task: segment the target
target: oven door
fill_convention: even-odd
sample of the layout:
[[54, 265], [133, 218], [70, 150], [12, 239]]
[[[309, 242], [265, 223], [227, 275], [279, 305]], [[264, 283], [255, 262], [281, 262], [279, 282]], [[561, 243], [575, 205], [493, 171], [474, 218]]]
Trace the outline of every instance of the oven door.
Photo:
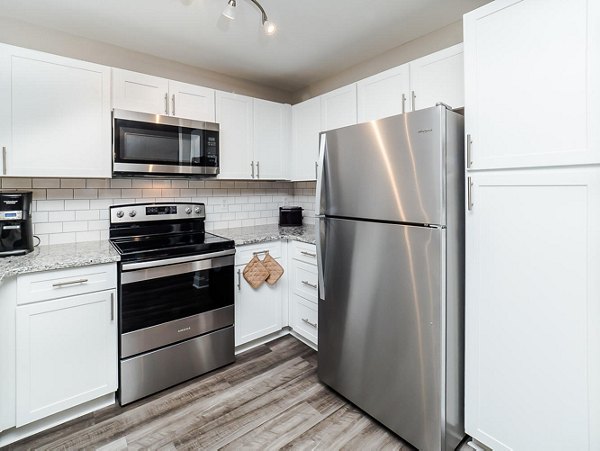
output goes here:
[[113, 174], [150, 174], [215, 175], [219, 173], [219, 124], [180, 119], [172, 117], [114, 110], [113, 115], [113, 145], [114, 149]]
[[227, 250], [201, 256], [137, 263], [124, 263], [121, 268], [120, 299], [120, 328], [121, 336], [120, 357], [125, 358], [226, 327], [234, 324], [234, 250]]

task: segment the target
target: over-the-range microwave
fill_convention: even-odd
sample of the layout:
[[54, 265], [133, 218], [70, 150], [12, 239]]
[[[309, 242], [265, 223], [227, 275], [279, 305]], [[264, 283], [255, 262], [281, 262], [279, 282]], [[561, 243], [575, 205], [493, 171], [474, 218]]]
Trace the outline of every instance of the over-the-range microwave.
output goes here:
[[214, 123], [188, 120], [174, 117], [127, 111], [114, 109], [112, 118], [113, 130], [113, 174], [119, 176], [203, 176], [217, 175], [219, 171], [219, 125]]

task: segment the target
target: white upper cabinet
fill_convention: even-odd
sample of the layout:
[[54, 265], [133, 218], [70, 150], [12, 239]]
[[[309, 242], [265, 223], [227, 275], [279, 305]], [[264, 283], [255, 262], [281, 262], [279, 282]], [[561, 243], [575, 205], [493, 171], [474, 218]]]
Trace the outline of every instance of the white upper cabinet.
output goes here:
[[169, 80], [169, 93], [171, 104], [171, 115], [186, 119], [210, 122], [215, 122], [215, 90], [204, 87], [175, 81]]
[[321, 95], [321, 128], [323, 131], [335, 129], [356, 124], [357, 122], [357, 95], [356, 84], [352, 84]]
[[466, 132], [472, 139], [471, 169], [507, 168], [600, 163], [600, 41], [600, 2], [593, 0], [549, 0], [542, 2], [534, 0], [496, 0], [464, 16], [465, 58]]
[[405, 64], [378, 74], [360, 81], [357, 83], [358, 121], [360, 123], [400, 114], [407, 110], [407, 99], [410, 89], [409, 65]]
[[169, 80], [163, 78], [121, 69], [112, 68], [112, 76], [113, 108], [152, 114], [169, 115], [170, 111], [169, 100]]
[[445, 103], [453, 108], [464, 107], [464, 69], [463, 44], [459, 44], [410, 62], [410, 71], [411, 91], [410, 98], [412, 111], [434, 106], [440, 102]]
[[113, 68], [113, 108], [146, 113], [173, 116], [193, 120], [215, 122], [215, 90], [208, 88], [126, 70]]
[[216, 120], [220, 126], [220, 178], [229, 179], [249, 179], [256, 178], [256, 170], [254, 166], [253, 155], [253, 99], [247, 96], [217, 91], [216, 96]]
[[6, 45], [0, 45], [0, 98], [4, 99], [0, 104], [0, 145], [3, 149], [3, 159], [2, 175], [30, 177], [110, 177], [111, 171], [110, 77], [110, 68], [99, 65]]
[[513, 171], [477, 172], [472, 174], [472, 209], [466, 213], [466, 349], [465, 376], [465, 425], [467, 433], [494, 450], [600, 450], [600, 277], [600, 171], [596, 167]]
[[321, 97], [316, 97], [292, 106], [292, 149], [290, 171], [290, 178], [293, 180], [316, 180], [317, 165], [319, 152], [319, 134], [321, 130]]
[[291, 109], [290, 105], [282, 104], [254, 98], [253, 103], [254, 130], [253, 132], [255, 176], [260, 179], [282, 179], [287, 178], [286, 169], [286, 164], [288, 160], [288, 151], [290, 144], [290, 123]]

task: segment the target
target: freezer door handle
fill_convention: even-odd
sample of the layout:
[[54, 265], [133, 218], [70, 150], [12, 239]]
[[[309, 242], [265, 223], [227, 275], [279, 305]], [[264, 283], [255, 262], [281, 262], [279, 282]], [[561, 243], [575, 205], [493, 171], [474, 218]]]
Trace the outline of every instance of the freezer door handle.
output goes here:
[[323, 254], [325, 247], [325, 217], [317, 217], [315, 222], [316, 242], [317, 257], [318, 277], [318, 295], [320, 300], [325, 300], [324, 266], [324, 254]]
[[324, 166], [325, 155], [327, 147], [326, 142], [326, 134], [321, 132], [320, 139], [320, 148], [317, 174], [316, 195], [316, 206], [317, 215], [321, 215], [325, 214], [325, 199], [323, 195], [324, 183], [324, 172], [325, 164]]

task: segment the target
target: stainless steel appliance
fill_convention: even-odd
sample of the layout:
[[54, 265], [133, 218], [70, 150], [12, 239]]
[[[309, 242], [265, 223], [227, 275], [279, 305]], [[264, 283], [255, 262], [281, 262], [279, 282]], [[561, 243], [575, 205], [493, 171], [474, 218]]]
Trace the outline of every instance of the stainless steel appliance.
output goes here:
[[174, 176], [215, 175], [219, 174], [219, 125], [214, 123], [187, 120], [178, 118], [119, 110], [113, 110], [113, 174], [118, 175], [145, 175], [149, 176], [164, 175]]
[[321, 380], [420, 450], [453, 450], [464, 436], [463, 415], [464, 193], [463, 170], [463, 117], [440, 106], [327, 132], [321, 135], [320, 173], [317, 184], [317, 246], [319, 262], [319, 333], [318, 374]]
[[122, 256], [119, 265], [119, 328], [120, 332], [119, 401], [124, 405], [234, 361], [234, 242], [205, 232], [205, 205], [200, 203], [150, 203], [110, 207], [110, 241]]
[[23, 255], [33, 251], [34, 247], [33, 240], [33, 230], [31, 213], [32, 203], [32, 192], [20, 191], [4, 191], [0, 193], [0, 257], [19, 255]]

